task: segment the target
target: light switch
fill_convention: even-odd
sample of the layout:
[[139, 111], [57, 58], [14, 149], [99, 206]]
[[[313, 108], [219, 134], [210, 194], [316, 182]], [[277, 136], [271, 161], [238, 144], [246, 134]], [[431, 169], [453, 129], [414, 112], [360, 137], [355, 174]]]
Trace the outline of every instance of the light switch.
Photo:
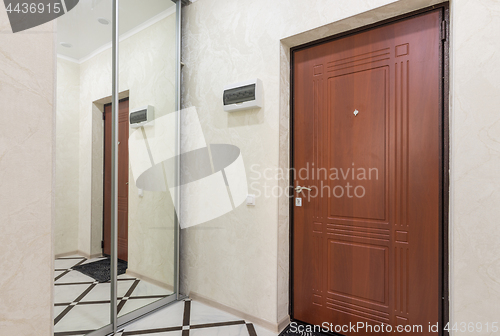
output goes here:
[[140, 189], [139, 187], [138, 191], [138, 195], [139, 197], [143, 197], [143, 189]]
[[249, 206], [255, 206], [255, 195], [253, 194], [248, 194], [247, 197], [246, 204]]

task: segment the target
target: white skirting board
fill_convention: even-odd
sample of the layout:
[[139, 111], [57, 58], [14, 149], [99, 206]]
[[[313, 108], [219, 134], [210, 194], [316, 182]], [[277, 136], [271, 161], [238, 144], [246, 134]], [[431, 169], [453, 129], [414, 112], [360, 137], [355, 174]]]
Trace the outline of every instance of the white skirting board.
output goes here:
[[283, 319], [277, 323], [273, 323], [269, 321], [250, 315], [233, 308], [217, 302], [198, 294], [194, 292], [190, 292], [188, 296], [192, 299], [212, 307], [236, 316], [240, 317], [246, 321], [251, 322], [255, 324], [265, 328], [273, 332], [280, 333], [290, 322], [290, 318], [291, 317], [287, 316]]

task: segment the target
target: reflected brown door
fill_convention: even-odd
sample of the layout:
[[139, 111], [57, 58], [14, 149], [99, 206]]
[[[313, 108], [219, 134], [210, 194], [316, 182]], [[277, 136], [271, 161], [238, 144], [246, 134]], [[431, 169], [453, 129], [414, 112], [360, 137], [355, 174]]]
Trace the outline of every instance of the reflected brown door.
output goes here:
[[[129, 98], [119, 101], [119, 120], [118, 171], [118, 258], [128, 262], [128, 189], [129, 167], [128, 137], [129, 135]], [[104, 202], [103, 215], [104, 229], [103, 254], [111, 255], [111, 156], [111, 128], [112, 124], [111, 111], [111, 103], [104, 107], [105, 128], [104, 135]]]
[[[330, 323], [343, 326], [360, 322], [374, 326], [422, 325], [422, 334], [428, 334], [429, 321], [434, 324], [440, 320], [441, 298], [440, 246], [441, 154], [442, 139], [441, 92], [441, 46], [440, 29], [442, 20], [440, 10], [424, 14], [294, 52], [294, 166], [296, 170], [295, 184], [311, 188], [294, 194], [302, 199], [302, 206], [294, 205], [293, 244], [293, 318], [313, 324]], [[345, 328], [339, 333], [347, 335], [381, 335], [368, 329], [355, 333]]]

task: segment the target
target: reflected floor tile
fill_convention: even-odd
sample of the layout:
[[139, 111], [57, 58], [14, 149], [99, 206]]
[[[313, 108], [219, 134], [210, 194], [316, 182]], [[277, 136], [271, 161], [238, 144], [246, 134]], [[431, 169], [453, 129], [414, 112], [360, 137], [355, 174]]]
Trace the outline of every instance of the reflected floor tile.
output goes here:
[[82, 261], [84, 259], [57, 259], [54, 261], [54, 265], [55, 269], [68, 269], [72, 267]]
[[54, 278], [58, 277], [59, 275], [65, 272], [66, 271], [54, 271]]
[[93, 282], [96, 280], [91, 277], [88, 276], [78, 271], [72, 270], [54, 282], [58, 284], [63, 283], [69, 283], [88, 282]]
[[200, 324], [212, 323], [243, 320], [236, 316], [230, 314], [209, 306], [203, 304], [196, 301], [191, 301], [191, 314], [190, 323], [191, 325]]
[[54, 318], [58, 316], [64, 309], [66, 309], [67, 306], [54, 306], [53, 308]]
[[80, 304], [73, 307], [54, 327], [54, 332], [86, 330], [93, 330], [98, 329], [110, 323], [110, 304], [96, 304], [80, 305]]
[[81, 264], [85, 264], [93, 262], [104, 259], [106, 259], [106, 257], [97, 257], [99, 258], [94, 258], [87, 260]]
[[184, 301], [179, 301], [181, 302], [176, 302], [136, 322], [125, 328], [125, 331], [130, 331], [150, 329], [164, 328], [182, 326], [183, 322], [184, 306]]
[[[110, 300], [111, 283], [99, 283], [81, 300], [82, 302]], [[118, 284], [117, 293], [118, 297], [124, 296], [132, 285], [134, 281], [119, 281]]]
[[130, 299], [126, 301], [118, 316], [122, 316], [128, 313], [136, 310], [156, 301], [162, 299], [160, 298], [155, 298], [151, 299]]
[[65, 303], [72, 302], [78, 298], [87, 288], [91, 285], [85, 284], [77, 285], [70, 285], [54, 286], [54, 303]]
[[131, 296], [140, 296], [161, 295], [168, 295], [172, 294], [172, 291], [147, 282], [142, 280], [141, 280], [133, 292]]
[[125, 274], [118, 275], [118, 277], [116, 278], [121, 279], [136, 279], [135, 277], [125, 273]]

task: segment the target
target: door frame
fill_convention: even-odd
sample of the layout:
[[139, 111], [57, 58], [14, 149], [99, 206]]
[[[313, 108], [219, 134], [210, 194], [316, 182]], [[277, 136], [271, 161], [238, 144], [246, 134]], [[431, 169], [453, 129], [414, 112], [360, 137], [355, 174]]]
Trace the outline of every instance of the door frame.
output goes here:
[[103, 138], [102, 146], [103, 154], [102, 170], [103, 174], [102, 183], [102, 193], [103, 197], [102, 206], [102, 231], [101, 250], [102, 256], [110, 257], [111, 256], [104, 253], [105, 230], [105, 192], [106, 188], [105, 183], [106, 156], [105, 154], [106, 150], [106, 145], [105, 140], [106, 136], [105, 121], [106, 106], [112, 106], [111, 102], [103, 105], [103, 130], [102, 134]]
[[[113, 103], [107, 103], [103, 105], [103, 165], [102, 169], [103, 173], [103, 191], [102, 189], [103, 196], [102, 219], [102, 232], [101, 251], [102, 255], [108, 257], [112, 256], [104, 253], [105, 230], [105, 217], [104, 219], [105, 211], [104, 203], [105, 195], [105, 179], [104, 177], [106, 165], [105, 154], [106, 143], [105, 139], [106, 135], [105, 120], [105, 110], [106, 106], [111, 106]], [[125, 97], [119, 98], [118, 105], [124, 101], [130, 101], [129, 94]], [[128, 164], [130, 166], [130, 158]], [[128, 208], [127, 210], [127, 217], [128, 215]], [[128, 202], [129, 197], [127, 197]], [[130, 106], [129, 111], [130, 113]], [[127, 228], [128, 231], [128, 225]]]
[[[289, 190], [293, 190], [295, 184], [293, 171], [295, 167], [294, 156], [294, 62], [294, 52], [326, 43], [400, 21], [436, 10], [441, 10], [441, 18], [444, 23], [441, 30], [440, 67], [442, 78], [440, 82], [440, 110], [442, 124], [440, 125], [442, 138], [440, 148], [441, 163], [440, 194], [440, 221], [441, 225], [440, 236], [440, 247], [441, 253], [439, 257], [441, 274], [439, 276], [441, 284], [440, 322], [444, 327], [449, 321], [450, 314], [449, 305], [449, 209], [450, 144], [449, 101], [450, 53], [449, 49], [450, 15], [449, 2], [445, 2], [364, 26], [294, 47], [290, 48], [290, 100], [289, 137]], [[299, 321], [294, 318], [293, 304], [294, 300], [294, 265], [293, 257], [294, 249], [294, 197], [292, 193], [289, 198], [289, 313], [291, 321]], [[441, 329], [441, 335], [449, 335], [447, 331]]]

